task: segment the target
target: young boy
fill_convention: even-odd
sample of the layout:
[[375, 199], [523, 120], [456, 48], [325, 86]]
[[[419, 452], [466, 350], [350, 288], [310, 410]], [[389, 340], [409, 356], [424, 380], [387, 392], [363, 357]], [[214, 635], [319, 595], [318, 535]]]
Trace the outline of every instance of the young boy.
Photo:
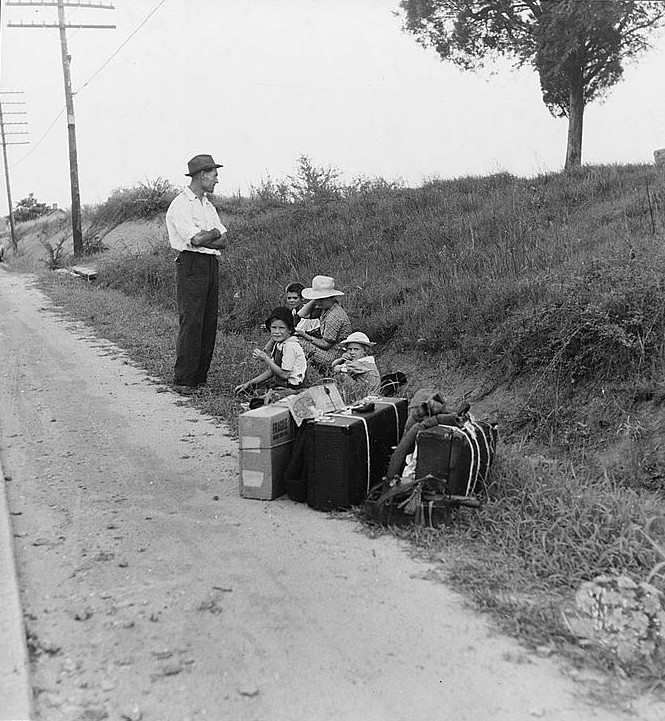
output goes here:
[[297, 311], [301, 308], [304, 303], [304, 300], [302, 296], [302, 291], [305, 287], [301, 282], [292, 282], [285, 288], [285, 306], [291, 310], [294, 317], [294, 320], [297, 324]]
[[[285, 288], [285, 307], [291, 310], [295, 329], [311, 333], [320, 327], [320, 322], [318, 318], [300, 318], [298, 312], [305, 302], [302, 293], [305, 286], [299, 282], [292, 282]], [[271, 355], [275, 341], [270, 337], [263, 349], [266, 354]]]
[[266, 367], [263, 372], [246, 382], [236, 386], [235, 392], [239, 393], [264, 383], [274, 387], [286, 388], [292, 390], [299, 390], [303, 383], [307, 368], [307, 363], [303, 349], [293, 335], [295, 329], [293, 315], [290, 309], [282, 306], [274, 309], [266, 320], [265, 325], [271, 336], [272, 348], [270, 354], [258, 348], [252, 352], [252, 357], [264, 363]]
[[298, 312], [303, 306], [305, 302], [302, 293], [305, 287], [301, 282], [293, 282], [288, 285], [285, 292], [286, 306], [291, 309], [294, 317], [294, 322], [296, 329], [302, 331], [310, 333], [321, 327], [318, 317], [304, 318], [300, 317]]
[[346, 400], [357, 400], [367, 395], [378, 394], [381, 381], [379, 371], [372, 353], [372, 347], [375, 345], [364, 332], [353, 332], [343, 341], [339, 343], [345, 350], [342, 356], [331, 363], [333, 374], [344, 374], [348, 381], [343, 381], [344, 388], [348, 391], [349, 398]]

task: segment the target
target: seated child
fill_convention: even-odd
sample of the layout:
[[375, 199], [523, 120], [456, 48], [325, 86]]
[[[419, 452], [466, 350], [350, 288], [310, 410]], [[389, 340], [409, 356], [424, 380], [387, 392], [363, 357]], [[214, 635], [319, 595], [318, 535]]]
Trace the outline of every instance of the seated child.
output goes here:
[[[292, 282], [285, 288], [285, 307], [291, 310], [295, 327], [302, 331], [309, 332], [313, 332], [320, 327], [320, 322], [318, 318], [301, 318], [298, 314], [298, 312], [305, 302], [302, 296], [302, 291], [305, 286], [299, 282]], [[265, 353], [270, 354], [273, 348], [274, 342], [271, 337], [267, 342], [263, 349]]]
[[269, 387], [284, 388], [295, 391], [299, 390], [303, 383], [307, 368], [307, 362], [302, 348], [294, 336], [294, 322], [293, 315], [290, 309], [285, 307], [279, 307], [274, 309], [264, 324], [271, 334], [272, 348], [270, 354], [258, 348], [252, 352], [252, 357], [259, 360], [266, 365], [266, 369], [261, 373], [248, 381], [235, 387], [235, 393], [246, 391], [258, 385], [265, 384]]
[[301, 318], [298, 313], [305, 303], [302, 293], [305, 287], [301, 282], [292, 282], [286, 288], [286, 307], [291, 308], [294, 318], [294, 322], [297, 330], [311, 333], [320, 327], [320, 321], [318, 317]]
[[341, 357], [332, 362], [332, 370], [335, 375], [341, 374], [337, 377], [349, 379], [342, 381], [342, 389], [346, 401], [355, 401], [367, 395], [376, 395], [379, 391], [381, 381], [380, 374], [371, 350], [375, 343], [370, 341], [367, 335], [362, 332], [353, 332], [344, 340], [339, 343], [345, 350]]

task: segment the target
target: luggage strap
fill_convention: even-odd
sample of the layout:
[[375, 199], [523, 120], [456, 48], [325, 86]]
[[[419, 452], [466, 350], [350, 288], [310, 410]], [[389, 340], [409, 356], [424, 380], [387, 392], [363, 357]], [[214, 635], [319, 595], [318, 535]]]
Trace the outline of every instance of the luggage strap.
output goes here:
[[370, 467], [371, 463], [370, 446], [370, 437], [366, 419], [360, 414], [354, 414], [350, 412], [340, 412], [328, 413], [325, 415], [346, 418], [353, 418], [362, 421], [364, 429], [366, 446], [367, 470], [366, 492], [369, 491], [370, 485]]
[[376, 404], [383, 405], [388, 405], [392, 407], [395, 415], [396, 441], [396, 445], [398, 445], [400, 440], [399, 416], [399, 412], [397, 408], [397, 404], [390, 401], [373, 399], [372, 401]]
[[[441, 480], [430, 474], [419, 478], [397, 483], [391, 486], [387, 490], [383, 490], [382, 486], [378, 484], [371, 490], [379, 496], [376, 499], [377, 505], [389, 505], [392, 500], [396, 497], [403, 496], [414, 491], [420, 485], [430, 479], [435, 480]], [[468, 495], [464, 496], [443, 494], [436, 497], [436, 501], [444, 505], [457, 506], [461, 505], [474, 508], [480, 507], [480, 501], [477, 497]]]
[[[370, 436], [366, 418], [360, 413], [354, 413], [350, 410], [326, 413], [325, 416], [330, 416], [348, 418], [350, 417], [362, 421], [365, 434], [367, 466], [367, 471], [366, 492], [369, 492], [371, 479], [370, 470], [371, 461], [370, 446]], [[399, 424], [399, 412], [397, 408], [397, 404], [387, 400], [379, 399], [368, 396], [368, 400], [376, 404], [392, 407], [395, 415], [396, 440], [396, 444], [399, 444], [400, 439], [399, 435], [400, 431]]]

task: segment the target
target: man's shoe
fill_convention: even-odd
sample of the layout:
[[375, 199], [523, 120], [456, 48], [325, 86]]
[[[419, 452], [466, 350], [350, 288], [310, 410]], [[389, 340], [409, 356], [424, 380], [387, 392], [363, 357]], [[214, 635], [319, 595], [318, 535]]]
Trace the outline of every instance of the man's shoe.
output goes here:
[[179, 394], [188, 396], [192, 395], [196, 393], [196, 387], [192, 386], [184, 385], [179, 385], [175, 384], [172, 389]]

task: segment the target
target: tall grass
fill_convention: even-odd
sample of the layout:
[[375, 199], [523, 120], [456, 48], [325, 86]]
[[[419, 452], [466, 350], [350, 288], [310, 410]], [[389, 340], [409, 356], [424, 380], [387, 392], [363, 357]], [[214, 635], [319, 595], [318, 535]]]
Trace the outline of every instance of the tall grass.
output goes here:
[[[630, 489], [606, 474], [600, 478], [569, 463], [530, 454], [528, 448], [518, 445], [503, 448], [482, 513], [461, 513], [455, 525], [446, 536], [439, 536], [433, 545], [448, 561], [447, 579], [457, 588], [472, 598], [477, 606], [492, 612], [503, 628], [517, 635], [529, 646], [554, 646], [577, 663], [592, 662], [601, 668], [617, 670], [622, 677], [627, 673], [653, 686], [665, 684], [665, 670], [660, 663], [622, 663], [613, 651], [598, 644], [586, 645], [583, 653], [565, 621], [563, 612], [574, 614], [573, 595], [583, 582], [601, 576], [626, 576], [643, 581], [662, 559], [645, 534], [649, 520], [663, 514], [663, 498]], [[654, 576], [653, 583], [665, 592], [663, 576]], [[417, 541], [432, 546], [432, 541], [421, 536]]]
[[551, 591], [577, 588], [581, 582], [602, 574], [627, 574], [639, 578], [661, 560], [653, 547], [646, 541], [642, 532], [648, 521], [662, 509], [662, 504], [652, 497], [626, 487], [607, 475], [599, 478], [568, 462], [528, 455], [518, 446], [505, 447], [495, 470], [483, 514], [467, 514], [456, 530], [468, 540], [485, 545], [505, 558], [511, 558], [538, 586]]
[[[457, 362], [490, 365], [512, 372], [519, 363], [546, 365], [553, 358], [569, 359], [583, 352], [588, 331], [603, 339], [602, 359], [628, 348], [628, 366], [620, 359], [606, 371], [613, 374], [618, 365], [633, 373], [638, 352], [642, 368], [646, 367], [663, 324], [656, 310], [665, 260], [661, 242], [665, 220], [665, 205], [655, 169], [639, 166], [588, 168], [574, 177], [551, 175], [525, 180], [506, 175], [429, 182], [419, 189], [360, 187], [340, 199], [325, 197], [285, 202], [282, 191], [267, 205], [266, 190], [257, 205], [240, 207], [217, 200], [230, 230], [230, 243], [222, 258], [224, 298], [223, 329], [235, 332], [253, 327], [281, 295], [288, 281], [299, 279], [306, 283], [316, 274], [331, 274], [346, 293], [344, 302], [356, 325], [386, 344], [455, 354]], [[167, 251], [139, 262], [110, 271], [100, 280], [167, 304], [172, 301], [172, 265]], [[585, 361], [583, 357], [565, 367], [570, 376], [580, 375]], [[573, 317], [578, 319], [585, 315], [585, 338], [574, 332]], [[526, 357], [521, 347], [545, 346]], [[566, 329], [557, 336], [556, 328], [563, 323]]]
[[[564, 422], [581, 422], [569, 410], [581, 392], [609, 392], [630, 395], [630, 387], [656, 388], [663, 370], [665, 326], [662, 298], [665, 273], [665, 178], [652, 166], [591, 166], [573, 174], [548, 174], [526, 180], [503, 173], [487, 177], [429, 181], [419, 188], [404, 188], [378, 181], [358, 181], [346, 187], [337, 185], [335, 172], [317, 169], [305, 158], [295, 179], [264, 184], [252, 199], [213, 198], [229, 230], [229, 244], [221, 259], [221, 331], [232, 334], [252, 332], [280, 298], [287, 283], [296, 279], [308, 284], [315, 274], [331, 274], [346, 294], [343, 300], [354, 324], [380, 343], [380, 352], [411, 353], [432, 367], [442, 359], [458, 368], [481, 369], [493, 385], [531, 378], [532, 392], [508, 425], [552, 439]], [[174, 309], [173, 254], [166, 246], [101, 268], [99, 284]], [[117, 191], [92, 216], [102, 218], [145, 217], [146, 208], [162, 212], [174, 190], [158, 180], [134, 190]]]

